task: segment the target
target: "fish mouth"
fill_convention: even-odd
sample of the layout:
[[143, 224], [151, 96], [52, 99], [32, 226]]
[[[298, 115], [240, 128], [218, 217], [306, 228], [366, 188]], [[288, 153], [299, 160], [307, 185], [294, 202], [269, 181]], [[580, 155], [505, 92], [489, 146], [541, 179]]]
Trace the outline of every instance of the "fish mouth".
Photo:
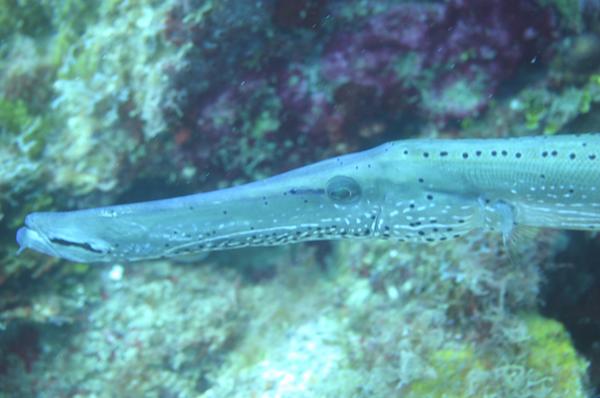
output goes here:
[[53, 249], [52, 245], [46, 235], [40, 232], [35, 226], [31, 219], [31, 215], [28, 215], [25, 220], [25, 225], [17, 230], [16, 236], [16, 240], [19, 247], [17, 254], [19, 254], [26, 249], [30, 249], [52, 256], [56, 256], [59, 254]]

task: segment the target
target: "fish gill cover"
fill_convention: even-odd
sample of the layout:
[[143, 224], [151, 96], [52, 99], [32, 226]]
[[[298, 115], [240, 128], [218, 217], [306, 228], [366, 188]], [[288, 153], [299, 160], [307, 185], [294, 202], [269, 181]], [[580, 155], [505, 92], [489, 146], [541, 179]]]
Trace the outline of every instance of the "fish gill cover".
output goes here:
[[[15, 257], [14, 235], [26, 215], [32, 211], [75, 209], [203, 191], [260, 178], [324, 158], [407, 137], [498, 137], [551, 134], [573, 131], [598, 131], [596, 116], [600, 94], [600, 28], [597, 2], [563, 0], [491, 1], [459, 0], [421, 2], [308, 0], [222, 1], [198, 0], [0, 1], [0, 327], [0, 394], [26, 396], [293, 396], [348, 396], [465, 397], [496, 396], [585, 397], [600, 383], [594, 342], [600, 333], [598, 312], [591, 304], [598, 291], [598, 269], [591, 259], [599, 245], [596, 237], [543, 231], [528, 243], [528, 256], [520, 267], [512, 264], [494, 236], [480, 236], [435, 246], [392, 243], [325, 243], [215, 255], [193, 264], [158, 262], [133, 266], [118, 264], [90, 267], [27, 254]], [[541, 282], [553, 275], [568, 282], [562, 291], [555, 280]]]

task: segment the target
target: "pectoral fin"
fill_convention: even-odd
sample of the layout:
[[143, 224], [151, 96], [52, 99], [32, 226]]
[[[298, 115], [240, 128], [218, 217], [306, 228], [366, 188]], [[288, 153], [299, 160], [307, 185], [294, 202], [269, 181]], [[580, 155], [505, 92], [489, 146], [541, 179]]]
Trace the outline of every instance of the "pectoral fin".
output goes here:
[[503, 200], [499, 200], [494, 202], [486, 202], [484, 205], [484, 217], [486, 226], [491, 230], [501, 232], [503, 244], [507, 253], [513, 264], [522, 264], [527, 254], [529, 243], [533, 241], [539, 229], [537, 228], [518, 224], [516, 220], [516, 209], [509, 203]]

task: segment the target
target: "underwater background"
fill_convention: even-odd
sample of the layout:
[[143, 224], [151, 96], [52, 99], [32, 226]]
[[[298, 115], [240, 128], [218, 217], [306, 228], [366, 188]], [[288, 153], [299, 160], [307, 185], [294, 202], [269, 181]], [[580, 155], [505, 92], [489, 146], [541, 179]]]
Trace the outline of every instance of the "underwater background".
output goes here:
[[510, 261], [498, 235], [481, 232], [456, 241], [431, 245], [375, 241], [314, 242], [309, 244], [219, 252], [187, 262], [163, 261], [94, 265], [72, 263], [27, 251], [16, 256], [15, 232], [31, 211], [67, 210], [163, 198], [221, 188], [262, 178], [323, 159], [404, 138], [502, 137], [600, 131], [600, 0], [460, 0], [407, 2], [398, 0], [0, 0], [0, 397], [440, 397], [596, 397], [600, 392], [600, 237], [590, 233], [543, 230], [529, 241], [520, 265]]

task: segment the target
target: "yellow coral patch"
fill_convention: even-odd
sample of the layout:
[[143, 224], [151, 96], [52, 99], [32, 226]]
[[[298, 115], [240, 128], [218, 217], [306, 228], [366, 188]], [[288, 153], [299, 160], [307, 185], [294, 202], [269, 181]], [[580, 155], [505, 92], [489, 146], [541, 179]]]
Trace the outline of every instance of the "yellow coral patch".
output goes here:
[[556, 391], [561, 391], [561, 396], [568, 397], [585, 397], [583, 381], [588, 364], [583, 358], [579, 357], [571, 343], [570, 337], [561, 324], [555, 320], [544, 318], [538, 315], [527, 315], [525, 321], [530, 337], [530, 351], [527, 357], [527, 365], [532, 368], [544, 373], [551, 377]]

